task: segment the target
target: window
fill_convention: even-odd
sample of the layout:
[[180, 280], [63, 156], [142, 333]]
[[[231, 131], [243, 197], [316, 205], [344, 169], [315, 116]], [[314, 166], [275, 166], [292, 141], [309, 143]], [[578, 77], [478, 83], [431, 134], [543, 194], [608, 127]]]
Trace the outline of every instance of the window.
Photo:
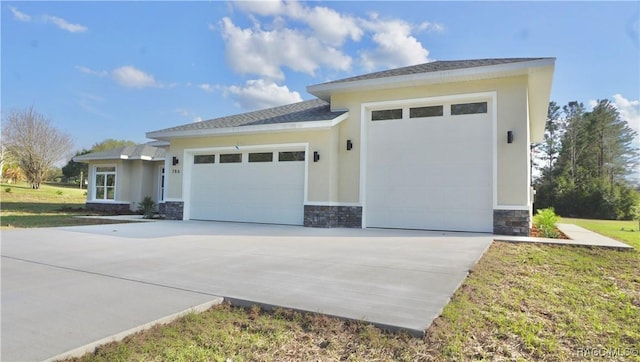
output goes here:
[[371, 114], [371, 120], [374, 121], [388, 120], [397, 119], [402, 119], [402, 110], [401, 108], [399, 109], [382, 110], [372, 111]]
[[212, 155], [195, 155], [194, 158], [194, 164], [210, 164], [215, 163], [215, 155], [211, 154]]
[[115, 200], [116, 166], [95, 166], [95, 179], [94, 200]]
[[272, 162], [273, 160], [273, 153], [271, 152], [267, 152], [265, 153], [249, 153], [248, 162]]
[[475, 103], [453, 104], [451, 106], [451, 115], [455, 115], [476, 114], [487, 113], [487, 102], [479, 102]]
[[410, 108], [410, 118], [434, 117], [439, 116], [443, 116], [443, 108], [442, 104], [437, 106], [432, 106], [420, 107]]
[[160, 167], [158, 189], [158, 198], [156, 198], [160, 201], [164, 201], [164, 197], [165, 179], [165, 169], [164, 167]]
[[241, 163], [242, 161], [242, 154], [238, 153], [234, 154], [221, 154], [220, 157], [220, 163]]
[[305, 152], [303, 151], [296, 151], [292, 152], [279, 152], [279, 155], [278, 160], [282, 162], [285, 161], [304, 161], [305, 159]]

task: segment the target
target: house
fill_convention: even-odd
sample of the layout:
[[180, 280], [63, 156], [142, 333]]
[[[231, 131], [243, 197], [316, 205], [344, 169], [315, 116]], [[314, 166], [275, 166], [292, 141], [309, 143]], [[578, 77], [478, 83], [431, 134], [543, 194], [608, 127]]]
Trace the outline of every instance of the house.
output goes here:
[[[298, 103], [149, 132], [146, 137], [168, 143], [164, 165], [163, 197], [158, 197], [162, 211], [168, 218], [287, 224], [321, 227], [394, 228], [486, 232], [501, 234], [528, 235], [533, 199], [530, 144], [542, 140], [550, 95], [555, 58], [508, 58], [434, 62], [377, 72], [309, 86], [306, 90], [316, 98]], [[93, 167], [90, 176], [93, 190], [88, 196], [88, 203], [108, 203], [126, 199], [132, 201], [149, 190], [140, 190], [139, 183], [159, 187], [159, 167], [152, 158], [136, 168], [127, 169], [128, 159], [117, 162], [85, 158]], [[115, 201], [95, 197], [105, 190], [99, 161], [115, 167]], [[136, 191], [125, 191], [132, 186]]]
[[89, 163], [89, 169], [86, 208], [91, 210], [123, 212], [137, 209], [138, 203], [148, 196], [158, 203], [162, 202], [164, 195], [164, 184], [165, 150], [169, 144], [165, 142], [152, 142], [142, 145], [121, 147], [105, 151], [91, 153], [73, 157], [74, 162]]

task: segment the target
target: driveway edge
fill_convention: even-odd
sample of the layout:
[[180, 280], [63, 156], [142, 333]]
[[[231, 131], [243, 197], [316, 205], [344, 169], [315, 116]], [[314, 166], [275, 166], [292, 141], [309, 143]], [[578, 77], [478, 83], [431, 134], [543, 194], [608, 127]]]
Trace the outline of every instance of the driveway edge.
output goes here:
[[200, 313], [205, 311], [216, 305], [222, 304], [225, 298], [218, 297], [210, 301], [187, 309], [138, 326], [99, 340], [74, 349], [60, 354], [45, 360], [45, 362], [56, 361], [62, 360], [75, 357], [80, 357], [88, 353], [92, 353], [100, 346], [113, 342], [118, 342], [133, 334], [149, 329], [157, 325], [172, 323], [173, 321], [193, 312]]

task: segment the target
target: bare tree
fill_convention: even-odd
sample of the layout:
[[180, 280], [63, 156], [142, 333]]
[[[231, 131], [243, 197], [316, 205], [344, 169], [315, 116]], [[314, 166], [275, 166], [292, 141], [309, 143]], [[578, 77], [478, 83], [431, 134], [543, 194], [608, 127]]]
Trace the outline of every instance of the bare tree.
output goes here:
[[73, 144], [71, 137], [52, 126], [49, 118], [36, 111], [33, 106], [22, 110], [12, 111], [2, 122], [2, 142], [6, 149], [18, 162], [27, 180], [34, 189], [38, 189], [48, 170], [52, 168], [56, 162], [62, 160], [71, 149]]

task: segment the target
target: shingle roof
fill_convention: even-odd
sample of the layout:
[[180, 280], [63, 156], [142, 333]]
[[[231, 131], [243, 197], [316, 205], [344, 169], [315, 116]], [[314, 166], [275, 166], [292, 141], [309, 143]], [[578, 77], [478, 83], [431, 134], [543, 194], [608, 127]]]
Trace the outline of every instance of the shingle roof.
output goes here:
[[550, 58], [498, 58], [496, 59], [457, 60], [445, 61], [437, 61], [387, 70], [371, 73], [356, 76], [337, 80], [319, 84], [317, 85], [325, 85], [364, 80], [416, 74], [435, 72], [453, 70], [506, 64], [510, 63], [525, 62]]
[[181, 131], [207, 130], [210, 129], [234, 127], [299, 122], [321, 121], [332, 120], [347, 112], [345, 111], [331, 111], [329, 103], [319, 99], [313, 99], [282, 106], [235, 115], [217, 118], [205, 121], [186, 124], [157, 131], [150, 132], [148, 134]]
[[107, 160], [130, 159], [139, 159], [162, 160], [165, 156], [165, 149], [142, 144], [142, 145], [120, 147], [104, 151], [91, 153], [74, 157], [73, 160], [76, 162], [84, 162], [94, 160]]

